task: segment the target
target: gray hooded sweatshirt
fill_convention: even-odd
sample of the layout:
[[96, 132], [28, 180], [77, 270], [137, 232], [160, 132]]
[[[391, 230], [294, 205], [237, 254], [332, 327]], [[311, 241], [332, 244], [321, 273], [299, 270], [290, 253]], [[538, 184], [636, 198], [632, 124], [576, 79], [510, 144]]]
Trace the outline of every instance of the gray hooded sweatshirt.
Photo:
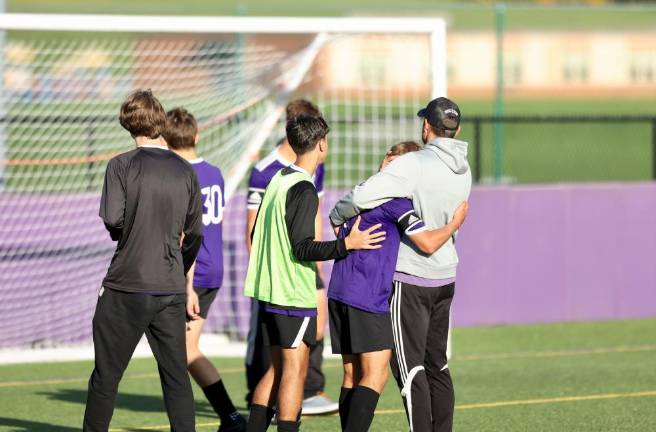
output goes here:
[[[339, 225], [363, 211], [374, 208], [394, 198], [404, 197], [412, 199], [414, 208], [429, 229], [436, 229], [444, 226], [450, 221], [456, 208], [469, 197], [472, 179], [467, 158], [467, 142], [446, 138], [437, 138], [426, 145], [422, 150], [405, 154], [391, 162], [385, 169], [371, 177], [338, 202], [330, 215], [331, 222], [335, 225]], [[411, 275], [431, 279], [447, 279], [455, 277], [458, 258], [453, 237], [432, 255], [427, 255], [419, 250], [408, 238], [404, 237], [400, 247], [396, 270]]]

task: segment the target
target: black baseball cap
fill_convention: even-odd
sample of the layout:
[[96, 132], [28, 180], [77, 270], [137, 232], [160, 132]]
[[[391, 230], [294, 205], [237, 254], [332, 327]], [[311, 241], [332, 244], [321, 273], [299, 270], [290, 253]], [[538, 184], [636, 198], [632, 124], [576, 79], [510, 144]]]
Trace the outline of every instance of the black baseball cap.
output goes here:
[[445, 97], [440, 97], [430, 101], [426, 107], [417, 112], [417, 116], [424, 118], [434, 127], [439, 129], [452, 131], [457, 130], [460, 124], [460, 110], [457, 104], [451, 100]]

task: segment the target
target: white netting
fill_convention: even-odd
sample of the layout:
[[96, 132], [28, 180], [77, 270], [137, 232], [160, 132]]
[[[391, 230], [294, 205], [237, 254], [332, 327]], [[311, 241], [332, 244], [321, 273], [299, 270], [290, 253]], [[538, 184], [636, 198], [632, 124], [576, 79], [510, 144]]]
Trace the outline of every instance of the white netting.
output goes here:
[[248, 152], [261, 146], [263, 156], [283, 134], [282, 108], [290, 97], [306, 97], [319, 105], [330, 125], [330, 157], [327, 163], [325, 208], [346, 189], [375, 171], [385, 150], [397, 141], [419, 138], [419, 124], [413, 114], [430, 97], [433, 90], [429, 35], [332, 35], [325, 40], [313, 35], [285, 36], [221, 35], [97, 35], [86, 33], [9, 34], [2, 48], [4, 81], [1, 91], [0, 156], [2, 187], [0, 194], [0, 338], [0, 347], [44, 345], [89, 341], [96, 294], [114, 249], [96, 213], [106, 161], [116, 154], [131, 149], [134, 143], [117, 122], [118, 107], [127, 93], [136, 88], [151, 88], [167, 109], [183, 105], [197, 117], [202, 132], [198, 154], [220, 167], [235, 191], [224, 214], [226, 272], [223, 287], [208, 321], [208, 329], [243, 338], [248, 326], [248, 301], [242, 297], [242, 283], [247, 261], [244, 240], [245, 220], [244, 175], [249, 164]]

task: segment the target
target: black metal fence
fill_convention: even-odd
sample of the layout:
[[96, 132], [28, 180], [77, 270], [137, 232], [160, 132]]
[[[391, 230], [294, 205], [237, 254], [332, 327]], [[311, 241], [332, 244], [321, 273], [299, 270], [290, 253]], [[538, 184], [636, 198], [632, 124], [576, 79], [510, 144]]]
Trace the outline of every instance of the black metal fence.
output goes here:
[[[476, 115], [463, 118], [461, 138], [470, 143], [469, 157], [475, 183], [530, 183], [656, 180], [656, 114], [650, 115], [592, 115], [586, 116], [556, 115], [514, 115], [498, 116]], [[87, 158], [86, 169], [78, 170], [71, 179], [72, 189], [96, 190], [101, 180], [102, 156], [99, 148], [107, 148], [105, 143], [98, 143], [98, 130], [109, 127], [117, 121], [115, 115], [56, 115], [12, 116], [0, 117], [0, 125], [22, 128], [40, 124], [75, 125], [85, 138], [71, 148], [73, 156]], [[12, 144], [8, 142], [7, 160], [20, 153], [16, 147], [34, 147], [34, 143], [22, 142]], [[341, 119], [334, 122], [346, 124], [373, 123], [382, 121], [373, 117], [365, 119]], [[386, 117], [385, 121], [413, 122], [417, 119], [402, 115], [395, 118]], [[29, 170], [35, 167], [15, 166], [11, 170]], [[7, 129], [4, 137], [11, 139], [11, 135]], [[372, 155], [372, 163], [377, 164], [378, 160]], [[27, 180], [26, 185], [37, 183]], [[13, 188], [22, 189], [17, 183]]]

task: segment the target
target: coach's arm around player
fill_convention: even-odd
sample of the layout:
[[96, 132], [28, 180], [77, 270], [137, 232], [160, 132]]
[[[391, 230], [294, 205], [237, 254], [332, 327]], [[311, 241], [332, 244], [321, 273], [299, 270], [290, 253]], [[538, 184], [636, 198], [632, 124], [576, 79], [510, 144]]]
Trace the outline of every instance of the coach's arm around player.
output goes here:
[[352, 192], [348, 194], [338, 201], [330, 214], [330, 219], [333, 225], [337, 226], [358, 215], [364, 210], [375, 208], [394, 198], [412, 198], [417, 178], [416, 173], [420, 171], [421, 167], [412, 154], [406, 154], [392, 161], [378, 173], [371, 177], [364, 183], [354, 188]]
[[463, 202], [456, 210], [451, 221], [441, 228], [430, 230], [426, 229], [412, 234], [408, 234], [408, 238], [415, 244], [420, 251], [428, 255], [435, 253], [438, 250], [451, 238], [452, 238], [464, 222], [468, 212], [468, 202]]

